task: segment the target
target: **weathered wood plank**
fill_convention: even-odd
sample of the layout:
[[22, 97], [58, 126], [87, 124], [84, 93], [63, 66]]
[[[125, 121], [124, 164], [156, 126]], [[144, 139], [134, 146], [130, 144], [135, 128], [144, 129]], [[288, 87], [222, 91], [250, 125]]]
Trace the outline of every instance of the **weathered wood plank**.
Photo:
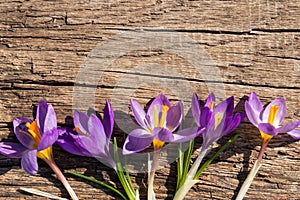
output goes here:
[[[65, 123], [65, 117], [72, 114], [72, 101], [78, 94], [74, 93], [74, 83], [79, 72], [86, 62], [86, 57], [94, 49], [129, 30], [145, 27], [144, 33], [168, 34], [172, 35], [172, 31], [189, 38], [209, 55], [217, 67], [218, 71], [210, 70], [209, 65], [193, 66], [188, 59], [158, 47], [161, 37], [149, 41], [158, 43], [157, 48], [150, 48], [154, 44], [143, 44], [144, 40], [140, 41], [145, 49], [137, 49], [115, 59], [112, 65], [103, 68], [97, 67], [89, 73], [103, 73], [97, 84], [95, 109], [101, 112], [106, 98], [111, 100], [115, 109], [130, 114], [128, 96], [133, 97], [143, 104], [160, 92], [166, 93], [174, 102], [179, 100], [178, 93], [183, 94], [184, 89], [197, 92], [202, 100], [210, 93], [206, 81], [215, 81], [218, 88], [224, 87], [227, 96], [234, 95], [237, 100], [255, 90], [265, 104], [277, 96], [285, 96], [288, 106], [287, 121], [297, 120], [300, 116], [299, 103], [300, 41], [300, 5], [296, 0], [276, 1], [143, 1], [79, 1], [70, 3], [69, 1], [21, 1], [0, 1], [0, 135], [3, 140], [15, 141], [11, 128], [11, 120], [18, 116], [32, 116], [32, 107], [42, 98], [53, 104], [60, 124]], [[201, 183], [192, 189], [186, 199], [229, 199], [233, 198], [258, 154], [260, 142], [258, 131], [245, 121], [236, 132], [242, 132], [240, 138], [210, 166], [200, 179]], [[300, 151], [299, 142], [283, 136], [272, 140], [267, 150], [263, 165], [247, 195], [247, 199], [296, 199], [300, 197], [299, 155]], [[34, 177], [26, 175], [20, 168], [20, 160], [8, 159], [1, 156], [0, 195], [1, 199], [44, 199], [18, 192], [19, 187], [26, 186], [48, 191], [60, 196], [67, 197], [66, 192], [57, 179], [52, 176], [52, 172], [43, 162], [39, 162], [40, 166], [39, 174]], [[115, 175], [97, 161], [91, 158], [77, 157], [64, 152], [56, 146], [55, 151], [56, 161], [61, 168], [75, 170], [100, 179], [116, 181]], [[119, 199], [107, 190], [92, 184], [85, 183], [68, 175], [70, 183], [81, 199]], [[174, 191], [175, 169], [173, 164], [157, 172], [155, 189], [158, 199], [171, 199]], [[146, 178], [144, 174], [133, 175], [137, 185], [143, 188]], [[110, 57], [100, 52], [97, 56], [97, 62], [106, 61]], [[187, 109], [190, 102], [190, 96], [185, 96], [183, 100]], [[191, 44], [183, 40], [172, 48]], [[221, 79], [216, 81], [213, 75], [219, 72]], [[166, 86], [174, 84], [178, 86], [177, 90]], [[162, 67], [157, 71], [153, 63]], [[124, 37], [120, 42], [131, 39]], [[87, 100], [92, 98], [86, 93]], [[162, 27], [170, 31], [161, 31]], [[141, 197], [145, 198], [145, 190]]]

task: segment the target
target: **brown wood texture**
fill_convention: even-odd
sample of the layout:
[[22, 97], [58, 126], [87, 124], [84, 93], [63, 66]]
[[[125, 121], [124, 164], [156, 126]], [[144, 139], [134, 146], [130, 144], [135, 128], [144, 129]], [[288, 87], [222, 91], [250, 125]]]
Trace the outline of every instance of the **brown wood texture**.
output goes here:
[[[214, 84], [215, 88], [223, 88], [227, 96], [235, 95], [235, 102], [252, 91], [256, 92], [265, 104], [280, 96], [285, 98], [288, 106], [287, 121], [300, 119], [300, 80], [300, 2], [296, 0], [236, 0], [221, 1], [153, 0], [139, 1], [107, 0], [103, 1], [93, 0], [72, 1], [0, 0], [0, 135], [3, 141], [16, 141], [12, 129], [12, 120], [19, 116], [31, 117], [33, 107], [41, 99], [45, 99], [55, 107], [59, 124], [65, 124], [65, 116], [72, 116], [73, 100], [78, 96], [73, 90], [77, 75], [87, 62], [87, 58], [95, 49], [109, 41], [124, 47], [123, 42], [135, 38], [127, 38], [123, 34], [131, 30], [138, 29], [138, 35], [150, 33], [159, 36], [150, 40], [148, 44], [143, 40], [136, 46], [145, 48], [133, 50], [117, 57], [105, 68], [95, 67], [90, 75], [102, 73], [97, 85], [81, 85], [82, 90], [95, 87], [95, 110], [102, 112], [106, 98], [111, 99], [114, 109], [130, 114], [128, 96], [136, 98], [142, 105], [162, 91], [174, 102], [180, 100], [176, 92], [183, 95], [186, 89], [197, 92], [203, 101], [211, 90], [207, 86], [208, 82]], [[258, 155], [261, 140], [257, 129], [245, 120], [235, 132], [242, 133], [237, 141], [218, 157], [201, 176], [201, 182], [191, 189], [186, 199], [234, 199], [241, 185]], [[283, 135], [273, 139], [268, 146], [263, 161], [263, 165], [244, 199], [300, 199], [300, 142]], [[0, 155], [0, 199], [44, 199], [18, 191], [20, 187], [32, 187], [68, 198], [66, 191], [45, 163], [39, 160], [39, 173], [35, 176], [30, 176], [20, 169], [20, 159], [8, 159]], [[103, 180], [110, 181], [120, 189], [115, 173], [94, 159], [76, 156], [66, 153], [55, 145], [54, 152], [55, 160], [61, 169], [70, 169]], [[199, 70], [189, 62], [193, 57], [188, 58], [160, 48], [160, 42], [176, 44], [177, 40], [161, 41], [162, 35], [180, 35], [193, 41], [213, 60], [217, 70], [210, 70], [212, 66], [203, 64]], [[66, 175], [68, 180], [80, 199], [119, 199], [119, 197], [100, 186]], [[156, 172], [155, 189], [158, 199], [171, 199], [175, 189], [176, 178], [175, 163]], [[142, 200], [146, 195], [144, 185], [147, 179], [145, 174], [132, 174], [136, 187], [141, 187]], [[110, 51], [96, 54], [98, 64], [108, 59]], [[180, 45], [190, 45], [182, 41], [176, 46], [167, 47], [180, 49]], [[186, 108], [190, 105], [191, 96], [186, 96]], [[113, 39], [119, 36], [123, 37], [119, 43]], [[111, 49], [112, 53], [118, 49], [118, 45]], [[179, 87], [168, 88], [169, 83]], [[86, 100], [92, 97], [87, 93]], [[228, 137], [218, 143], [224, 143]], [[154, 64], [162, 67], [156, 69]], [[202, 143], [199, 139], [198, 146]]]

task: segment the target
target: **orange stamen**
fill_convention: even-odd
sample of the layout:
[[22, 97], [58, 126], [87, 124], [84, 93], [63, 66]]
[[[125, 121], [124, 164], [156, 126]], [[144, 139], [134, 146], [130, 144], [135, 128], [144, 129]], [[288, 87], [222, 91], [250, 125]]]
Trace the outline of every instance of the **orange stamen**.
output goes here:
[[268, 119], [268, 123], [273, 124], [274, 122], [279, 109], [279, 106], [277, 105], [272, 105], [270, 111]]
[[209, 103], [209, 107], [211, 111], [213, 110], [215, 103], [214, 101], [210, 102]]

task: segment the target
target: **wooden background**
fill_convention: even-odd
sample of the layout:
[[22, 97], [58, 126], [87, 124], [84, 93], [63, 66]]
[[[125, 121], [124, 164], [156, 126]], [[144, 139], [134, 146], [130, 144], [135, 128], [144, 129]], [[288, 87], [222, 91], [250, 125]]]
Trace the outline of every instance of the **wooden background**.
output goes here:
[[[144, 104], [151, 98], [163, 91], [174, 102], [180, 99], [174, 93], [183, 91], [182, 86], [189, 85], [189, 90], [196, 91], [201, 99], [205, 99], [209, 92], [206, 82], [213, 81], [219, 89], [223, 87], [227, 96], [235, 95], [237, 101], [254, 90], [265, 104], [280, 95], [286, 98], [288, 106], [287, 121], [300, 119], [299, 99], [300, 95], [300, 2], [296, 0], [257, 0], [227, 1], [147, 0], [143, 1], [113, 0], [98, 1], [94, 0], [69, 1], [1, 0], [0, 7], [0, 135], [2, 140], [11, 141], [16, 140], [11, 130], [12, 126], [11, 121], [18, 116], [32, 117], [32, 108], [41, 99], [45, 99], [55, 107], [59, 124], [65, 124], [65, 116], [72, 116], [72, 104], [74, 95], [74, 84], [79, 70], [83, 67], [90, 52], [98, 46], [127, 31], [143, 27], [143, 31], [160, 34], [175, 31], [197, 42], [207, 53], [214, 62], [218, 70], [210, 71], [222, 78], [217, 81], [191, 66], [186, 59], [160, 49], [144, 49], [137, 49], [115, 59], [111, 65], [104, 69], [96, 69], [103, 72], [96, 89], [95, 110], [102, 111], [106, 98], [113, 99], [113, 108], [129, 114], [128, 99], [115, 94], [116, 89]], [[242, 132], [238, 140], [211, 165], [200, 178], [201, 182], [192, 189], [186, 199], [234, 199], [258, 153], [260, 144], [259, 132], [246, 120], [235, 132]], [[262, 166], [245, 199], [300, 199], [300, 167], [299, 163], [300, 143], [286, 136], [280, 136], [273, 139], [267, 149]], [[24, 186], [35, 188], [68, 198], [65, 190], [46, 164], [39, 160], [39, 173], [35, 176], [29, 176], [20, 169], [20, 160], [7, 158], [0, 156], [0, 199], [44, 199], [20, 192], [19, 188]], [[59, 147], [55, 147], [54, 152], [55, 159], [60, 168], [74, 170], [99, 179], [116, 181], [115, 175], [106, 167], [93, 158], [77, 157], [62, 151]], [[118, 197], [102, 187], [88, 183], [67, 175], [68, 180], [80, 199], [118, 199]], [[158, 199], [172, 199], [175, 182], [175, 164], [157, 172], [155, 189]], [[140, 72], [138, 66], [146, 66], [150, 63], [165, 66], [169, 70]], [[146, 178], [145, 174], [134, 174], [134, 180], [141, 189], [144, 199]], [[178, 88], [175, 92], [163, 84], [177, 81]], [[131, 82], [118, 82], [123, 76], [130, 74]], [[182, 78], [174, 78], [172, 71], [177, 71]], [[145, 79], [152, 80], [154, 84], [142, 84]], [[102, 58], [100, 53], [100, 61], [107, 59], [107, 51]], [[159, 37], [150, 42], [160, 42]], [[86, 93], [87, 100], [91, 97]]]

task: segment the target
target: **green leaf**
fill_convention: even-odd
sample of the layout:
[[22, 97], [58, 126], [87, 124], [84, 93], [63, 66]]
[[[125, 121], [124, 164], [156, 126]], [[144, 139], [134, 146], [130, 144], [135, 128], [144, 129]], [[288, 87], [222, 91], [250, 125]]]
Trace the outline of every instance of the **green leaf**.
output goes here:
[[94, 178], [90, 177], [74, 172], [67, 170], [66, 170], [63, 172], [71, 174], [75, 176], [79, 177], [92, 182], [98, 184], [107, 188], [118, 194], [120, 196], [125, 200], [127, 200], [129, 199], [125, 196], [119, 191], [113, 187], [105, 183]]

